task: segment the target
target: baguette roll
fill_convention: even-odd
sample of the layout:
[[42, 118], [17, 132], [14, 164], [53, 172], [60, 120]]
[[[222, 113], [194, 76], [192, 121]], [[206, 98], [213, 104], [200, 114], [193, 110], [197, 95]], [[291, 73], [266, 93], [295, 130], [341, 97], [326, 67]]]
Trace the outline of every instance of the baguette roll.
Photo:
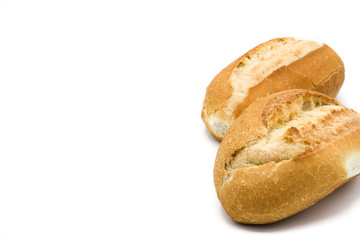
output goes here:
[[207, 128], [217, 139], [221, 140], [234, 120], [255, 100], [279, 91], [294, 89], [300, 89], [315, 90], [333, 97], [337, 95], [344, 81], [344, 64], [338, 55], [329, 46], [312, 41], [302, 40], [296, 40], [292, 38], [279, 38], [271, 40], [256, 47], [237, 59], [216, 75], [207, 88], [201, 116]]
[[233, 123], [220, 145], [216, 158], [214, 169], [214, 181], [217, 195], [227, 214], [234, 220], [241, 223], [254, 224], [263, 224], [275, 222], [290, 216], [311, 206], [343, 184], [358, 175], [360, 171], [360, 115], [351, 109], [345, 107], [333, 99], [318, 92], [306, 90], [290, 90], [277, 93], [260, 99], [249, 106]]

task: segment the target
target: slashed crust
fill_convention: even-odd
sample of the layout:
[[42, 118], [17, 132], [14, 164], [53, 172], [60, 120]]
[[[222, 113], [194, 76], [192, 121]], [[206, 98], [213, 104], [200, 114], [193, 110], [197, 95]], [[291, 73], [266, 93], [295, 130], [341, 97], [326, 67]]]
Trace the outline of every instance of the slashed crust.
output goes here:
[[[312, 205], [330, 193], [350, 179], [346, 169], [346, 162], [350, 155], [360, 152], [360, 116], [352, 110], [344, 107], [332, 98], [318, 92], [303, 90], [291, 90], [273, 94], [250, 105], [234, 123], [221, 143], [216, 158], [214, 169], [214, 182], [218, 197], [227, 214], [236, 221], [243, 223], [258, 224], [271, 223], [290, 216]], [[341, 121], [341, 114], [350, 114], [351, 118], [346, 118], [343, 131], [324, 139], [318, 146], [299, 154], [292, 159], [287, 159], [277, 162], [270, 161], [259, 165], [238, 167], [229, 171], [227, 165], [237, 151], [262, 138], [268, 133], [273, 126], [278, 127], [275, 122], [271, 122], [272, 116], [277, 116], [277, 111], [281, 113], [283, 104], [294, 101], [300, 96], [310, 96], [315, 99], [319, 99], [324, 105], [335, 106], [341, 109], [341, 111], [332, 111], [322, 121], [330, 121], [330, 118]], [[291, 137], [296, 141], [300, 136], [290, 132]]]
[[271, 40], [256, 47], [237, 59], [219, 73], [213, 80], [207, 88], [201, 115], [204, 122], [208, 129], [217, 139], [222, 140], [223, 134], [214, 130], [209, 121], [209, 116], [216, 114], [217, 120], [222, 122], [226, 125], [230, 125], [249, 105], [257, 99], [280, 91], [292, 89], [302, 89], [315, 90], [326, 94], [334, 98], [339, 91], [344, 81], [344, 65], [342, 61], [335, 51], [325, 44], [290, 64], [277, 69], [256, 85], [248, 89], [247, 95], [242, 101], [238, 103], [231, 115], [227, 114], [224, 110], [228, 100], [231, 96], [234, 90], [231, 85], [229, 80], [235, 69], [248, 57], [258, 52], [263, 48], [273, 45], [279, 41], [286, 41], [293, 38], [280, 38]]

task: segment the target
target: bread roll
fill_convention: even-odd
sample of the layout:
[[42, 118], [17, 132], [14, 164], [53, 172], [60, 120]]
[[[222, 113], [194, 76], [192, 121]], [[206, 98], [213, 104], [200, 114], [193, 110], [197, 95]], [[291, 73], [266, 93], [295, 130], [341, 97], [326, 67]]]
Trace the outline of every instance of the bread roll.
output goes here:
[[297, 40], [290, 38], [280, 38], [271, 40], [256, 47], [237, 59], [220, 72], [212, 81], [207, 88], [206, 95], [203, 103], [202, 118], [205, 124], [209, 130], [217, 139], [221, 140], [234, 120], [254, 101], [258, 98], [266, 96], [276, 92], [292, 89], [304, 89], [315, 90], [326, 94], [332, 97], [336, 96], [344, 81], [344, 65], [338, 54], [325, 44], [322, 45], [313, 41]]
[[214, 181], [218, 197], [227, 214], [235, 221], [250, 224], [262, 224], [274, 222], [290, 216], [309, 207], [330, 193], [343, 184], [359, 174], [360, 170], [360, 115], [351, 109], [345, 107], [333, 99], [325, 95], [314, 91], [304, 90], [289, 90], [265, 97], [251, 104], [232, 125], [220, 145], [216, 158], [214, 169]]

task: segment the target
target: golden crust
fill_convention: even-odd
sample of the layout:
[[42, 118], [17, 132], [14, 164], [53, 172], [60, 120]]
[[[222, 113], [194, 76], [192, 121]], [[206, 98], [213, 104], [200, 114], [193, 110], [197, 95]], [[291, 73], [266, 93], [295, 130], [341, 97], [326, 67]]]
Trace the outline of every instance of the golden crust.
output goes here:
[[292, 38], [280, 38], [273, 39], [254, 48], [233, 62], [216, 76], [207, 88], [201, 116], [205, 124], [209, 130], [217, 139], [222, 140], [223, 136], [215, 132], [211, 127], [209, 123], [208, 116], [218, 111], [218, 117], [226, 122], [231, 118], [236, 119], [249, 105], [257, 99], [271, 94], [277, 92], [292, 89], [302, 89], [315, 90], [326, 94], [332, 97], [337, 95], [344, 81], [344, 65], [342, 61], [335, 51], [325, 44], [290, 64], [279, 68], [273, 72], [258, 84], [248, 89], [247, 95], [235, 108], [231, 116], [227, 116], [223, 110], [233, 91], [229, 79], [236, 68], [244, 59], [262, 48], [273, 44], [278, 41], [285, 41]]
[[211, 82], [207, 88], [203, 106], [202, 116], [206, 116], [215, 111], [219, 110], [226, 104], [226, 100], [231, 96], [233, 89], [229, 81], [229, 79], [235, 68], [239, 66], [247, 57], [255, 53], [268, 45], [272, 45], [278, 41], [284, 41], [290, 38], [277, 38], [268, 41], [257, 46], [246, 53], [231, 63], [219, 73], [215, 77]]
[[304, 57], [290, 64], [290, 65], [279, 68], [257, 85], [249, 89], [248, 95], [242, 102], [238, 104], [233, 113], [234, 117], [238, 117], [244, 109], [248, 106], [255, 100], [264, 96], [266, 96], [276, 92], [293, 89], [304, 89], [313, 90], [315, 89], [332, 97], [336, 96], [342, 85], [344, 80], [344, 66], [340, 59], [333, 50], [326, 45], [325, 45], [311, 52]]
[[271, 223], [290, 216], [312, 205], [349, 180], [345, 166], [347, 157], [354, 152], [360, 152], [360, 124], [358, 114], [349, 108], [344, 109], [357, 116], [357, 121], [346, 127], [346, 132], [310, 151], [305, 152], [292, 159], [278, 162], [270, 162], [255, 166], [237, 168], [233, 170], [231, 178], [223, 181], [227, 174], [226, 161], [232, 158], [235, 152], [249, 142], [259, 139], [269, 131], [267, 121], [269, 114], [275, 114], [277, 106], [284, 102], [292, 101], [298, 95], [311, 95], [326, 101], [333, 106], [343, 106], [333, 99], [321, 93], [303, 90], [290, 90], [268, 96], [250, 105], [233, 124], [220, 145], [217, 155], [214, 168], [214, 181], [218, 197], [227, 214], [234, 220], [242, 223], [257, 224]]

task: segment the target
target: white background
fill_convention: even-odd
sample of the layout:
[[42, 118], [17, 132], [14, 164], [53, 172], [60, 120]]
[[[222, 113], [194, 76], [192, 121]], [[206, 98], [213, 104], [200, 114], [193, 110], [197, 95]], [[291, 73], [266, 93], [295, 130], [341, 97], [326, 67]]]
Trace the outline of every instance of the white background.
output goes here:
[[359, 31], [360, 15], [354, 1], [177, 1], [45, 0], [0, 0], [0, 240], [59, 239], [238, 239], [266, 237], [270, 239], [303, 239], [309, 237], [326, 238], [358, 235], [360, 208], [360, 179], [355, 179], [309, 209], [283, 221], [265, 226], [251, 226], [234, 223], [226, 216], [217, 199], [212, 180], [212, 171], [218, 143], [207, 131], [199, 116], [206, 87], [217, 73], [233, 60], [257, 45], [275, 37], [292, 36], [301, 39], [310, 39], [326, 43], [342, 56], [346, 69], [346, 80], [337, 99], [347, 106], [359, 111], [359, 70], [360, 40]]

